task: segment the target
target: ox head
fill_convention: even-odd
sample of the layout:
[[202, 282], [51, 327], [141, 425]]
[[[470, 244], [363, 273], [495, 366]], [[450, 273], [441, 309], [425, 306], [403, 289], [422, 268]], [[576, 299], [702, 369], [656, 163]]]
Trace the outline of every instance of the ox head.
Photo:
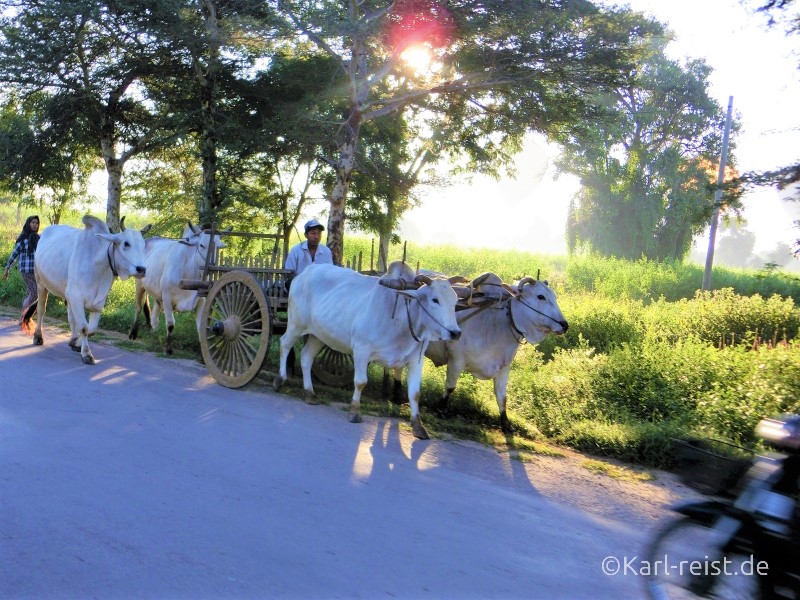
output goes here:
[[[192, 224], [191, 221], [187, 221], [187, 225], [184, 230], [179, 243], [196, 249], [195, 256], [195, 265], [202, 270], [205, 266], [208, 254], [211, 248], [211, 235], [210, 231], [201, 229], [201, 228]], [[211, 264], [215, 264], [215, 258], [216, 250], [228, 247], [221, 239], [219, 235], [214, 234], [213, 245], [215, 252], [211, 257]], [[232, 231], [230, 228], [225, 231]]]
[[564, 334], [568, 328], [568, 324], [557, 303], [555, 294], [546, 281], [526, 277], [517, 284], [517, 295], [509, 301], [512, 323], [525, 337], [531, 343], [536, 343], [544, 339], [548, 333]]
[[418, 335], [432, 341], [443, 341], [458, 340], [462, 334], [455, 315], [455, 308], [457, 297], [449, 281], [440, 277], [432, 278], [422, 275], [418, 275], [415, 280], [421, 286], [417, 289], [398, 290], [398, 293], [417, 302], [419, 306], [419, 311], [409, 313], [412, 331], [416, 331]]
[[140, 230], [126, 229], [124, 224], [125, 216], [120, 221], [120, 232], [115, 234], [109, 233], [96, 233], [97, 237], [109, 242], [108, 255], [109, 264], [114, 274], [124, 280], [131, 276], [140, 279], [145, 276], [146, 270], [144, 264], [144, 253], [145, 243], [143, 235], [150, 231], [151, 225], [146, 226]]

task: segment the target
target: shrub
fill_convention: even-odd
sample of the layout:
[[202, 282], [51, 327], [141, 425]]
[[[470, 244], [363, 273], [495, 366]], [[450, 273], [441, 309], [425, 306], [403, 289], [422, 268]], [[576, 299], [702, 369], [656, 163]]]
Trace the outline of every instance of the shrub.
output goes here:
[[636, 422], [615, 422], [584, 420], [575, 422], [556, 438], [560, 442], [582, 451], [601, 456], [608, 456], [631, 462], [659, 468], [670, 466], [674, 438], [682, 436], [680, 427], [668, 422], [659, 424]]
[[567, 297], [559, 303], [570, 327], [564, 336], [549, 336], [537, 346], [546, 359], [552, 358], [554, 348], [576, 348], [581, 346], [584, 341], [590, 347], [599, 352], [607, 352], [626, 343], [638, 344], [644, 336], [644, 330], [642, 326], [642, 303], [633, 301], [617, 301], [613, 299], [592, 294], [575, 297]]
[[681, 366], [688, 362], [688, 356], [683, 354], [680, 349], [662, 346], [636, 346], [628, 344], [610, 353], [607, 360], [599, 371], [595, 384], [595, 395], [604, 407], [603, 412], [610, 418], [623, 421], [632, 417], [638, 420], [651, 422], [683, 418], [693, 407], [691, 391], [702, 384], [693, 378], [691, 372], [683, 372]]
[[751, 345], [758, 339], [764, 341], [776, 341], [787, 337], [791, 339], [796, 337], [800, 320], [800, 311], [795, 309], [793, 300], [773, 295], [768, 300], [757, 294], [747, 297], [739, 295], [729, 288], [710, 292], [698, 292], [691, 302], [691, 309], [685, 313], [686, 326], [706, 341], [721, 345], [740, 343]]
[[529, 372], [527, 377], [518, 377], [513, 372], [509, 382], [507, 407], [518, 413], [526, 420], [532, 422], [537, 429], [547, 436], [558, 435], [576, 421], [604, 417], [595, 402], [594, 384], [599, 370], [606, 359], [606, 355], [598, 355], [584, 345], [581, 348], [557, 351], [552, 361], [541, 365], [535, 371]]
[[800, 344], [795, 342], [787, 345], [780, 345], [774, 348], [762, 348], [756, 351], [747, 351], [741, 347], [726, 348], [719, 352], [721, 369], [719, 381], [698, 401], [695, 413], [697, 429], [711, 436], [724, 437], [744, 445], [752, 445], [756, 440], [753, 430], [760, 419], [786, 412], [800, 412]]

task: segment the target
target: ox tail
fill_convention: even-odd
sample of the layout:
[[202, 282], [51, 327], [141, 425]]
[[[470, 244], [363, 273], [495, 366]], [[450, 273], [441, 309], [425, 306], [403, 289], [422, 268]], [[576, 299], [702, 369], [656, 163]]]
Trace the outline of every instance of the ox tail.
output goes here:
[[145, 293], [143, 302], [142, 307], [146, 324], [148, 328], [150, 325], [150, 321], [151, 315], [149, 303], [149, 294]]
[[38, 300], [35, 300], [23, 313], [20, 322], [20, 329], [27, 335], [32, 335], [36, 324], [33, 319], [37, 311]]

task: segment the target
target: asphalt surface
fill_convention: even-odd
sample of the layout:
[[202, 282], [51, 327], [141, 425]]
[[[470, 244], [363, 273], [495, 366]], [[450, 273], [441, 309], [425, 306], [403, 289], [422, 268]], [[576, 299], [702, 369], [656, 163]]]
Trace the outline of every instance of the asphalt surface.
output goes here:
[[93, 344], [97, 365], [87, 366], [67, 347], [67, 336], [46, 325], [44, 346], [34, 347], [10, 319], [1, 318], [0, 331], [0, 598], [72, 599], [93, 598], [310, 598], [506, 599], [527, 598], [642, 598], [642, 582], [637, 576], [606, 576], [601, 568], [604, 557], [640, 554], [645, 535], [632, 524], [601, 520], [544, 498], [521, 464], [502, 460], [493, 449], [441, 440], [419, 441], [394, 421], [366, 416], [363, 424], [351, 424], [338, 406], [310, 406], [297, 399], [256, 389], [229, 390], [213, 382], [202, 364], [129, 352], [107, 345]]

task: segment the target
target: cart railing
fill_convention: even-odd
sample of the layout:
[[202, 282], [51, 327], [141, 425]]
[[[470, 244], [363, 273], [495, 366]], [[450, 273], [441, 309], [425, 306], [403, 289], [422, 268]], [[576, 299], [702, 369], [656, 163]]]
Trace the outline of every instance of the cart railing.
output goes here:
[[[212, 228], [211, 233], [212, 246], [208, 253], [201, 280], [181, 280], [180, 288], [197, 290], [199, 295], [206, 296], [215, 282], [228, 272], [240, 270], [247, 271], [258, 281], [269, 303], [273, 327], [285, 326], [285, 313], [288, 302], [285, 285], [286, 277], [290, 272], [283, 268], [285, 259], [283, 236], [279, 233], [258, 233], [222, 230], [218, 231]], [[232, 252], [232, 247], [218, 248], [213, 247], [215, 236], [222, 238], [261, 240], [262, 252], [257, 255], [250, 254], [238, 255]], [[268, 247], [267, 251], [263, 253], [263, 246]]]

